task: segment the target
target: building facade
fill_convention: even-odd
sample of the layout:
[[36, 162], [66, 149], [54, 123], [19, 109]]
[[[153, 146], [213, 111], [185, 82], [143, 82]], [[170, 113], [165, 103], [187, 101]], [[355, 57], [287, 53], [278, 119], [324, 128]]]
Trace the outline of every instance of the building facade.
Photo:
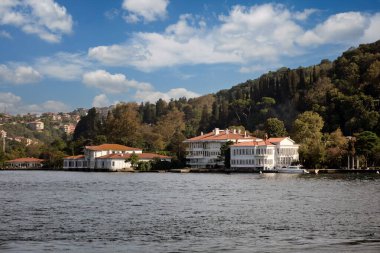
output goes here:
[[270, 138], [266, 140], [248, 142], [238, 143], [231, 146], [231, 157], [230, 166], [232, 170], [268, 170], [277, 169], [282, 167], [286, 167], [299, 160], [299, 156], [298, 152], [299, 146], [293, 140], [288, 137], [282, 137], [280, 138]]
[[82, 155], [65, 157], [63, 163], [63, 169], [75, 169], [82, 170], [80, 169], [98, 170], [119, 171], [128, 169], [132, 168], [130, 162], [125, 161], [133, 154], [137, 154], [139, 161], [150, 161], [156, 158], [166, 161], [170, 161], [171, 157], [150, 153], [143, 153], [142, 149], [129, 147], [123, 145], [115, 144], [104, 144], [97, 146], [86, 146], [84, 149], [84, 154]]
[[6, 168], [11, 169], [35, 169], [42, 168], [44, 160], [31, 157], [27, 157], [25, 158], [19, 158], [12, 160], [7, 161], [5, 162]]
[[224, 161], [220, 158], [222, 145], [230, 141], [234, 143], [250, 142], [258, 140], [261, 140], [241, 132], [236, 130], [220, 130], [219, 128], [215, 128], [212, 132], [200, 135], [184, 141], [186, 145], [186, 154], [187, 166], [194, 168], [212, 168], [224, 165]]
[[41, 121], [32, 121], [34, 122], [30, 122], [27, 124], [29, 128], [36, 131], [40, 131], [44, 130], [44, 123]]

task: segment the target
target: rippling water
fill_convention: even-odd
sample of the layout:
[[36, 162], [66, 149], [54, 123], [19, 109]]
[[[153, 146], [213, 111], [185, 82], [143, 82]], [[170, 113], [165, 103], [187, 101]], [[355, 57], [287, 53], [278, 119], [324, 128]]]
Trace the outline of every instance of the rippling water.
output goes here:
[[328, 175], [238, 174], [226, 175], [222, 174], [120, 173], [95, 173], [28, 171], [0, 171], [0, 252], [221, 252], [380, 252], [380, 176], [338, 175]]

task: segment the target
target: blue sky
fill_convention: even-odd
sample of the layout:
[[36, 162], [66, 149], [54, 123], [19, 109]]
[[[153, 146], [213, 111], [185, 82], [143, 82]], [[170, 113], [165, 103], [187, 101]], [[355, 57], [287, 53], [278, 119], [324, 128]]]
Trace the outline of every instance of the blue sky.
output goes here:
[[69, 111], [79, 107], [106, 106], [122, 101], [146, 101], [155, 102], [159, 97], [167, 100], [185, 96], [189, 98], [218, 91], [257, 77], [270, 70], [275, 70], [283, 66], [294, 68], [316, 64], [322, 59], [334, 59], [349, 47], [380, 40], [380, 0], [340, 1], [269, 1], [217, 0], [192, 1], [182, 0], [23, 0], [0, 0], [0, 111], [12, 114]]

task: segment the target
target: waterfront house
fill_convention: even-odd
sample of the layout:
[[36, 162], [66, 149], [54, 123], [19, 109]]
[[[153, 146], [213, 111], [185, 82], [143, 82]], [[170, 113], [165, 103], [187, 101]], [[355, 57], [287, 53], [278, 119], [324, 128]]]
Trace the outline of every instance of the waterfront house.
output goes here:
[[[111, 154], [99, 157], [96, 160], [96, 168], [100, 169], [104, 169], [114, 171], [118, 171], [122, 170], [131, 169], [132, 165], [130, 161], [127, 160], [133, 155], [129, 153], [127, 154]], [[139, 163], [140, 162], [147, 162], [152, 161], [155, 159], [160, 159], [161, 161], [165, 161], [170, 162], [172, 157], [151, 153], [139, 153], [135, 155], [137, 155]]]
[[19, 158], [12, 160], [6, 161], [5, 164], [7, 169], [35, 169], [43, 167], [43, 164], [44, 160], [31, 157], [27, 157], [25, 158]]
[[275, 169], [291, 165], [291, 163], [299, 160], [299, 156], [298, 152], [299, 146], [293, 140], [288, 137], [281, 137], [279, 138], [270, 138], [266, 140], [247, 142], [238, 143], [231, 146], [231, 157], [230, 166], [232, 170], [266, 170]]
[[225, 129], [227, 130], [222, 130], [216, 127], [212, 132], [204, 134], [185, 140], [184, 142], [186, 145], [186, 154], [187, 166], [194, 168], [211, 168], [224, 165], [224, 162], [219, 158], [221, 150], [222, 145], [229, 141], [236, 143], [258, 141], [262, 140], [255, 137], [249, 136], [246, 132], [242, 133], [241, 131], [235, 129], [233, 130]]
[[170, 161], [171, 158], [167, 156], [162, 156], [157, 154], [147, 153], [143, 153], [142, 149], [130, 147], [122, 145], [116, 144], [104, 144], [96, 146], [85, 146], [83, 155], [64, 157], [63, 168], [66, 169], [78, 169], [101, 170], [118, 171], [132, 168], [131, 167], [131, 163], [125, 161], [133, 154], [137, 154], [139, 161], [150, 161], [156, 158], [167, 161]]

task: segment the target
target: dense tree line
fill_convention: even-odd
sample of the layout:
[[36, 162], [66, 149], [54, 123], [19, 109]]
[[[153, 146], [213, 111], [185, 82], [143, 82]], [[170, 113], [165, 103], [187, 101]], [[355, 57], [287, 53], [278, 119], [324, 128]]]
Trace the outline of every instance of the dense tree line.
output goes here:
[[[289, 135], [301, 144], [300, 151], [302, 161], [308, 166], [342, 166], [350, 151], [347, 136], [354, 136], [358, 146], [355, 155], [361, 155], [364, 162], [378, 165], [379, 159], [374, 151], [379, 149], [378, 136], [380, 132], [380, 41], [354, 48], [344, 52], [336, 61], [322, 60], [319, 65], [294, 69], [284, 68], [263, 75], [258, 79], [250, 80], [226, 90], [192, 99], [181, 98], [167, 102], [161, 99], [154, 103], [121, 103], [108, 113], [107, 117], [101, 118], [94, 107], [79, 123], [75, 132], [71, 150], [75, 152], [82, 144], [98, 144], [105, 141], [140, 147], [150, 151], [174, 154], [179, 162], [183, 162], [185, 151], [182, 140], [209, 131], [216, 127], [225, 128], [232, 126], [240, 126], [259, 137]], [[375, 140], [371, 148], [363, 150], [363, 132], [371, 133]]]
[[[51, 146], [69, 155], [81, 153], [83, 145], [94, 145], [106, 142], [112, 142], [142, 148], [147, 151], [173, 155], [176, 157], [175, 162], [180, 166], [184, 164], [185, 148], [182, 140], [211, 130], [216, 127], [223, 128], [237, 127], [247, 130], [257, 137], [289, 135], [301, 145], [300, 150], [301, 162], [310, 167], [334, 167], [347, 166], [347, 156], [359, 156], [363, 164], [380, 166], [379, 145], [380, 125], [380, 41], [371, 44], [361, 45], [357, 48], [352, 48], [344, 53], [334, 61], [322, 60], [319, 64], [308, 67], [300, 67], [296, 69], [282, 68], [276, 71], [267, 73], [254, 80], [249, 80], [226, 90], [192, 99], [181, 98], [167, 102], [161, 99], [154, 103], [120, 103], [108, 112], [108, 116], [103, 116], [94, 108], [90, 109], [87, 115], [82, 117], [75, 130], [73, 139], [61, 146], [56, 143]], [[350, 140], [347, 136], [353, 136]]]

